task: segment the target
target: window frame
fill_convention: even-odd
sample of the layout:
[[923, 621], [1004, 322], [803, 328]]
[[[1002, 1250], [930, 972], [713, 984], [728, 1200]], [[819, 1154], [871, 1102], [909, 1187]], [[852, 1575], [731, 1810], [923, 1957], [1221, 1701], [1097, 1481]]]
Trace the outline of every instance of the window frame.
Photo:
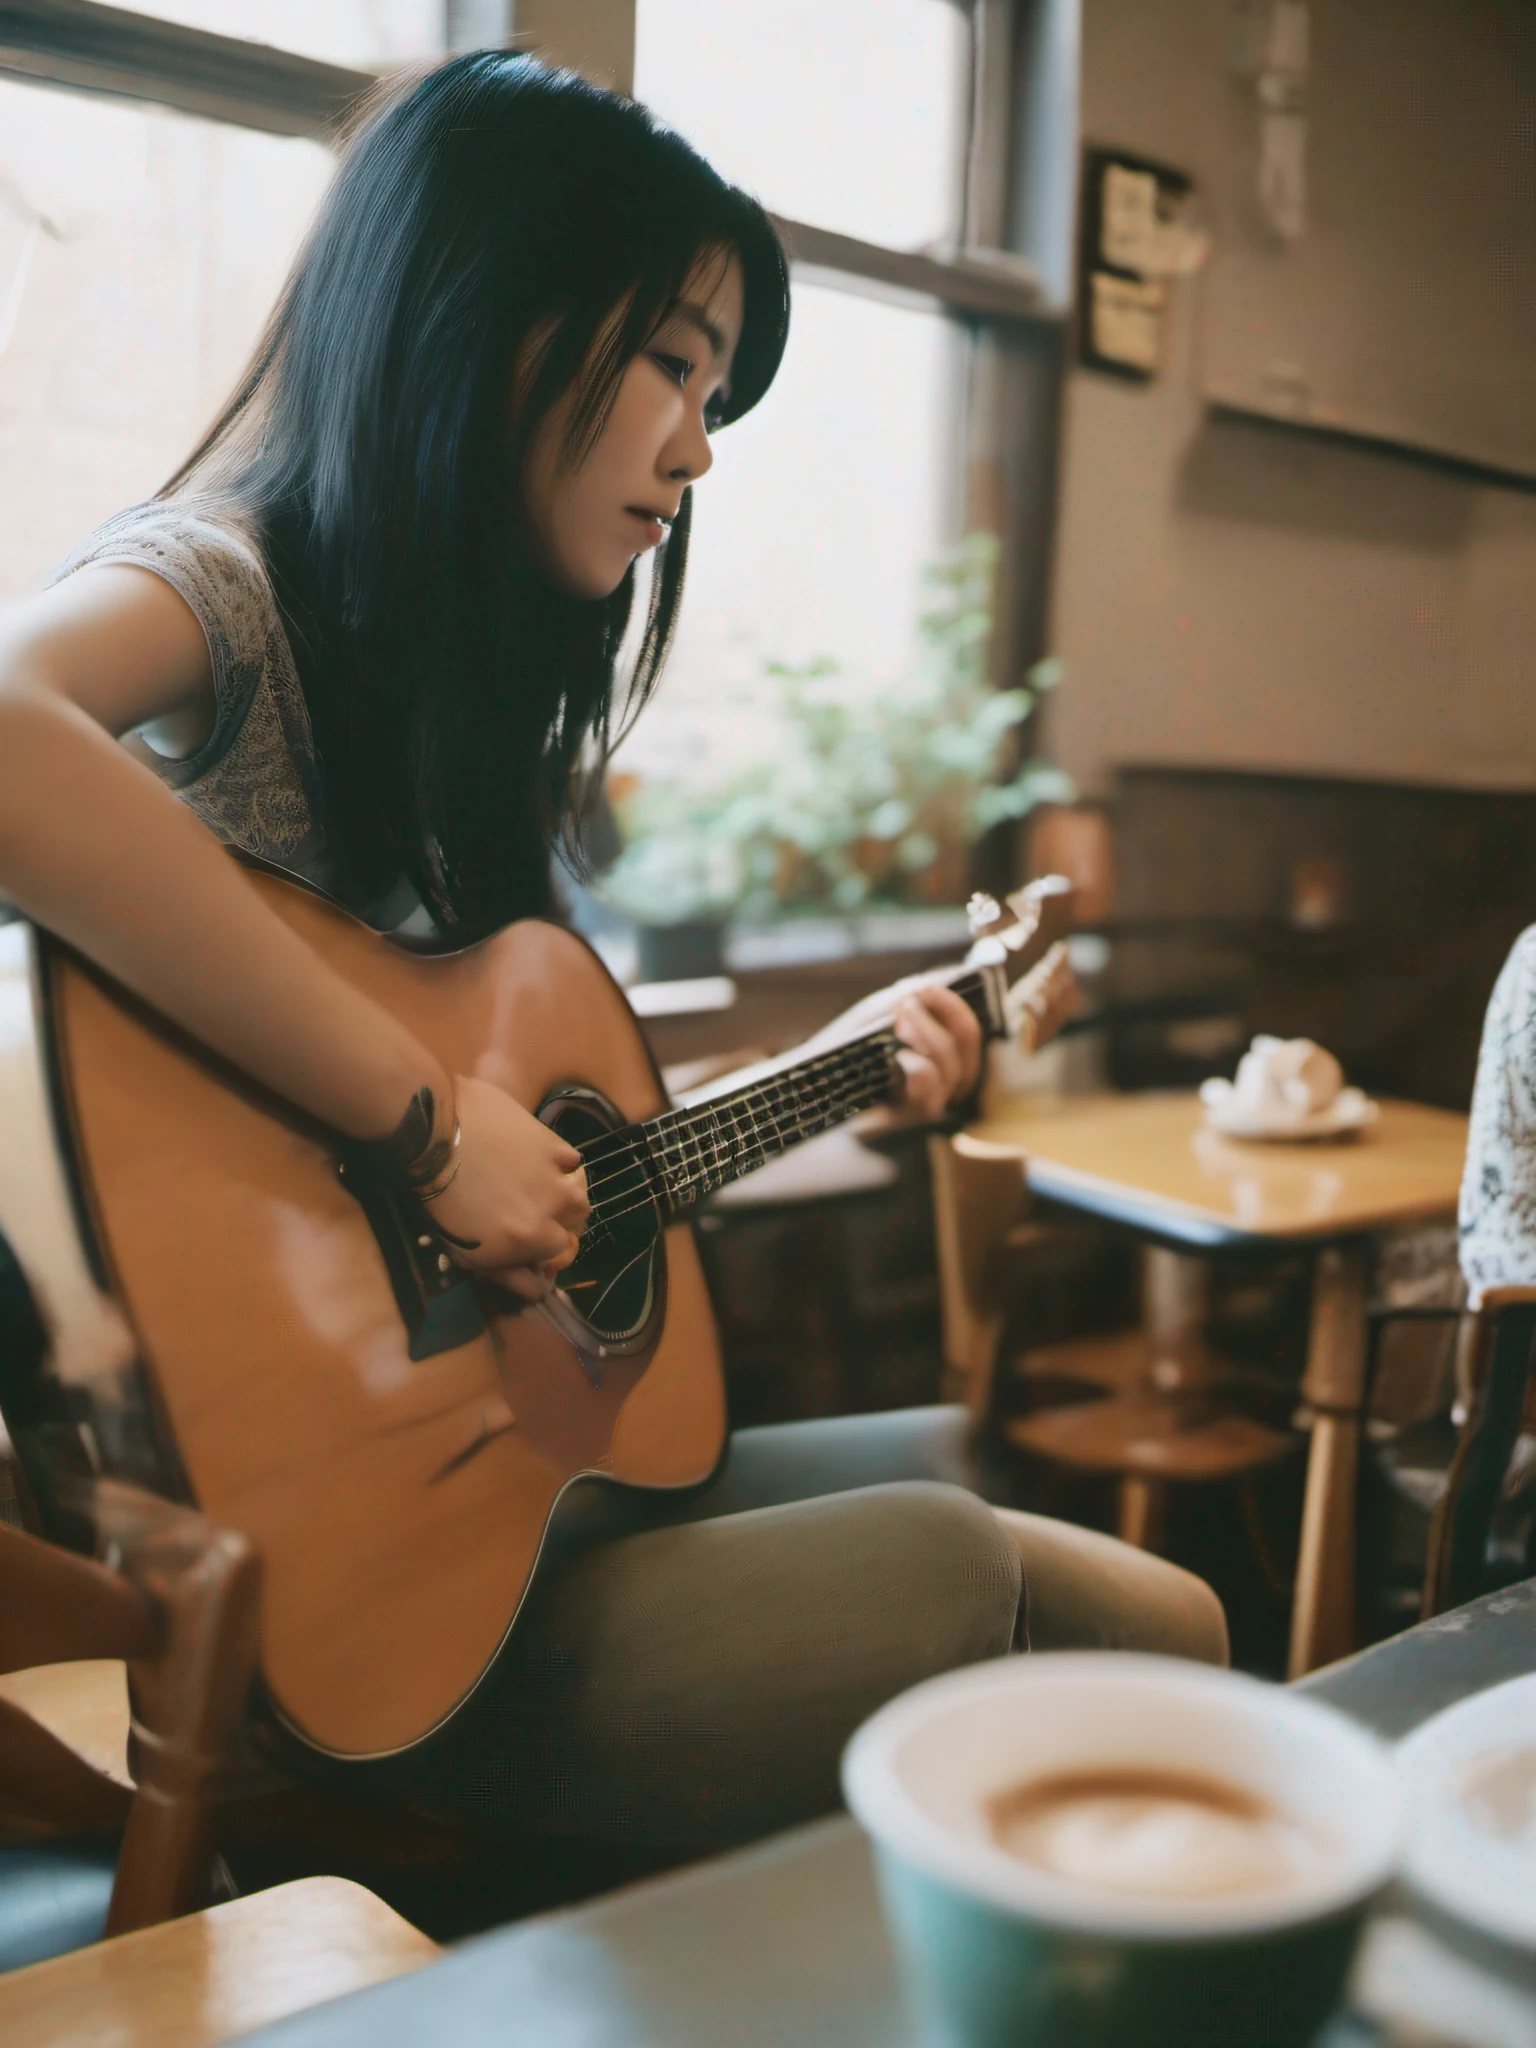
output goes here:
[[[348, 118], [384, 75], [327, 63], [263, 44], [167, 21], [93, 0], [6, 0], [0, 7], [0, 73], [38, 84], [162, 104], [210, 120], [334, 144], [345, 134]], [[1034, 266], [1004, 247], [997, 204], [975, 202], [978, 182], [995, 189], [1010, 152], [1006, 135], [994, 138], [1001, 96], [1005, 126], [1008, 37], [1001, 34], [1015, 0], [961, 0], [985, 38], [973, 78], [973, 136], [966, 181], [968, 242], [949, 256], [896, 250], [805, 222], [774, 216], [793, 263], [828, 281], [939, 307], [958, 318], [1033, 324], [1062, 317]], [[516, 10], [532, 17], [529, 40], [561, 55], [559, 25], [591, 0], [537, 0]], [[625, 1], [631, 29], [609, 72], [632, 69], [632, 5]]]

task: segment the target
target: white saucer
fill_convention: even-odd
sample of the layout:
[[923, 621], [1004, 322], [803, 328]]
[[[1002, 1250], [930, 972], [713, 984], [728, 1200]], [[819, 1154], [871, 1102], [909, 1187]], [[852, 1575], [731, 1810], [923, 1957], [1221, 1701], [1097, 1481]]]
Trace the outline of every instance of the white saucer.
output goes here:
[[1477, 1825], [1461, 1805], [1460, 1787], [1478, 1762], [1511, 1750], [1536, 1749], [1536, 1677], [1534, 1673], [1485, 1690], [1432, 1718], [1398, 1745], [1395, 1759], [1408, 1806], [1409, 1835], [1403, 1875], [1411, 1890], [1449, 1917], [1523, 1953], [1529, 1965], [1536, 1965], [1536, 1844], [1528, 1831], [1519, 1839], [1505, 1839]]
[[1239, 1101], [1231, 1082], [1215, 1079], [1203, 1083], [1200, 1093], [1209, 1126], [1226, 1136], [1272, 1142], [1325, 1139], [1353, 1134], [1368, 1128], [1379, 1117], [1379, 1106], [1357, 1088], [1345, 1087], [1329, 1105], [1298, 1118], [1259, 1114]]

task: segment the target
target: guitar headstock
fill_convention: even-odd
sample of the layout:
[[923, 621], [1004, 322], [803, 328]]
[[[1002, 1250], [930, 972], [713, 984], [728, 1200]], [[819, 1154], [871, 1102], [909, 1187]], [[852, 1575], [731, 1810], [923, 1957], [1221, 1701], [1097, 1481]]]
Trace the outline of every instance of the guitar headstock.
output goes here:
[[1081, 998], [1064, 942], [1074, 922], [1075, 888], [1065, 876], [1047, 875], [1008, 895], [1002, 904], [983, 894], [974, 895], [966, 908], [973, 938], [967, 965], [1001, 967], [1011, 984], [1002, 1006], [1009, 1036], [1018, 1036], [1026, 1051], [1039, 1050], [1078, 1009]]
[[983, 893], [973, 894], [966, 908], [973, 942], [967, 964], [1008, 964], [1011, 976], [1027, 970], [1072, 929], [1076, 889], [1069, 879], [1060, 875], [1046, 875], [1009, 894], [1002, 903]]

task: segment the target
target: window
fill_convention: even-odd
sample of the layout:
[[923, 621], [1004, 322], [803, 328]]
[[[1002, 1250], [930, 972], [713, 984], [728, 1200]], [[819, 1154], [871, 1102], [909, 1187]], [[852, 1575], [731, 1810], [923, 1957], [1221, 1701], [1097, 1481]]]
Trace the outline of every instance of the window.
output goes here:
[[948, 0], [729, 0], [637, 0], [635, 93], [688, 137], [723, 173], [754, 192], [778, 213], [898, 249], [954, 243], [959, 231], [969, 43], [966, 15]]
[[[627, 743], [622, 764], [630, 772], [712, 775], [767, 741], [774, 688], [766, 663], [824, 658], [875, 690], [911, 657], [921, 572], [953, 530], [963, 336], [941, 315], [878, 302], [798, 275], [785, 365], [763, 406], [719, 437], [714, 470], [697, 486], [686, 602], [661, 693]], [[748, 0], [637, 0], [635, 91], [717, 165], [783, 216], [895, 248], [955, 242], [960, 224], [969, 24], [949, 0], [782, 0], [770, 9]]]
[[828, 657], [876, 690], [909, 656], [921, 571], [947, 535], [954, 436], [957, 336], [948, 320], [803, 282], [796, 287], [790, 342], [779, 378], [765, 404], [717, 437], [714, 470], [697, 486], [686, 599], [661, 691], [624, 748], [625, 768], [662, 773], [733, 766], [762, 738], [762, 718], [774, 688], [765, 664]]
[[439, 56], [444, 48], [445, 0], [136, 0], [133, 12], [253, 41], [334, 64], [382, 70], [415, 60]]
[[[780, 749], [786, 685], [769, 664], [830, 662], [853, 693], [875, 698], [918, 659], [924, 571], [960, 530], [962, 419], [970, 336], [951, 317], [847, 289], [866, 280], [797, 269], [788, 353], [775, 386], [759, 409], [718, 437], [713, 471], [697, 486], [686, 598], [661, 691], [626, 742], [618, 764], [622, 778], [675, 781], [702, 799]], [[942, 0], [781, 0], [769, 9], [748, 0], [637, 0], [635, 92], [731, 177], [789, 220], [888, 250], [954, 250], [962, 224], [970, 54], [969, 12]], [[631, 825], [653, 813], [645, 800], [625, 813]]]
[[0, 596], [29, 591], [104, 517], [153, 493], [189, 452], [246, 361], [332, 168], [331, 154], [316, 142], [262, 134], [151, 107], [0, 82], [0, 458], [9, 487], [0, 495]]

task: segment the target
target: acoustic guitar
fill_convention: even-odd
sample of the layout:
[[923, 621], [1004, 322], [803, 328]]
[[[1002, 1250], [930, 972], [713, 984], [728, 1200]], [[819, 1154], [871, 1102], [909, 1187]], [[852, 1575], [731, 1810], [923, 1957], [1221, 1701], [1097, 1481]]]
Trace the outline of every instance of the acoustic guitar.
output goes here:
[[[410, 1026], [447, 1069], [500, 1084], [582, 1150], [593, 1208], [577, 1259], [537, 1309], [471, 1276], [373, 1185], [353, 1184], [319, 1131], [200, 1050], [67, 949], [24, 923], [0, 928], [0, 1406], [39, 1508], [67, 1541], [68, 1475], [111, 1474], [181, 1498], [254, 1539], [264, 1560], [261, 1669], [269, 1707], [297, 1739], [340, 1759], [401, 1752], [441, 1727], [476, 1689], [516, 1620], [556, 1498], [580, 1474], [651, 1488], [688, 1488], [710, 1477], [724, 1449], [725, 1402], [714, 1326], [688, 1218], [701, 1198], [796, 1143], [875, 1104], [890, 1090], [895, 1045], [886, 1014], [717, 1087], [706, 1099], [671, 1105], [624, 994], [589, 947], [565, 928], [529, 920], [457, 955], [416, 955], [277, 871], [251, 864], [252, 884], [298, 935]], [[994, 1034], [1052, 1029], [1070, 979], [1058, 943], [1067, 885], [1052, 881], [972, 910], [976, 939], [965, 963], [944, 976]]]

